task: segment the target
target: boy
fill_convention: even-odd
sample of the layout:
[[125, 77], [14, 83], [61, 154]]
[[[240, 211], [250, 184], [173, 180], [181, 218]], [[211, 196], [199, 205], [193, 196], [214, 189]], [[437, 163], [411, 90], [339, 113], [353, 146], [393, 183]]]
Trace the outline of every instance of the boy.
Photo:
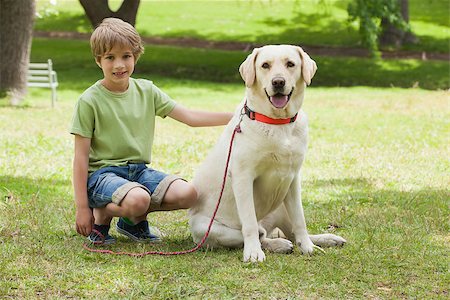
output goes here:
[[150, 242], [160, 240], [157, 234], [151, 232], [146, 217], [150, 211], [184, 209], [191, 207], [197, 199], [196, 189], [190, 184], [175, 175], [168, 175], [147, 167], [151, 159], [151, 149], [154, 133], [155, 116], [169, 117], [191, 126], [208, 126], [225, 125], [232, 118], [232, 113], [218, 113], [190, 110], [176, 103], [148, 80], [131, 78], [136, 63], [143, 50], [141, 39], [133, 26], [119, 19], [107, 17], [94, 31], [90, 39], [91, 49], [97, 64], [103, 71], [104, 78], [94, 84], [81, 95], [75, 108], [70, 133], [75, 135], [75, 146], [73, 166], [73, 181], [76, 209], [76, 229], [79, 234], [86, 236], [92, 242], [109, 244], [116, 241], [109, 233], [110, 223], [113, 217], [120, 217], [116, 227], [118, 232], [138, 242]]

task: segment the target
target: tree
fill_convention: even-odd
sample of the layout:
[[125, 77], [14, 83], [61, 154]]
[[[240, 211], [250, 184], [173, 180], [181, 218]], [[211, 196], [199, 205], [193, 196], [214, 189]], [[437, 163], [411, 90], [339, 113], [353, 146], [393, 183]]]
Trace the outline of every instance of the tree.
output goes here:
[[111, 17], [119, 18], [135, 26], [137, 13], [140, 2], [140, 0], [124, 0], [122, 4], [118, 10], [114, 12], [110, 9], [109, 5], [108, 0], [78, 0], [84, 9], [87, 16], [91, 23], [94, 29], [104, 18]]
[[27, 76], [31, 47], [33, 26], [35, 13], [35, 0], [0, 0], [0, 55], [1, 59], [0, 68], [0, 91], [2, 95], [8, 94], [12, 105], [16, 105], [20, 103], [26, 95], [27, 89]]
[[380, 35], [384, 32], [386, 39], [389, 37], [389, 30], [395, 29], [396, 34], [400, 34], [402, 38], [406, 36], [405, 32], [410, 32], [408, 23], [409, 19], [408, 8], [408, 0], [354, 0], [348, 7], [348, 11], [351, 21], [358, 20], [360, 24], [359, 29], [360, 34], [363, 45], [367, 47], [374, 56], [379, 56], [378, 45]]
[[417, 37], [412, 33], [409, 27], [409, 0], [399, 0], [400, 12], [402, 18], [406, 24], [406, 30], [402, 30], [402, 28], [394, 25], [390, 22], [388, 18], [383, 18], [381, 21], [381, 34], [379, 40], [380, 45], [392, 45], [396, 47], [400, 47], [404, 44], [415, 43], [418, 41]]

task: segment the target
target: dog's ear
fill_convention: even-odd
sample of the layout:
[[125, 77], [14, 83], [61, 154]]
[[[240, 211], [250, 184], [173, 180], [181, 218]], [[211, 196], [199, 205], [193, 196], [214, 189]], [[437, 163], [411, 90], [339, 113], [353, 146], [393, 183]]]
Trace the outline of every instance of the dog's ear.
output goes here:
[[300, 47], [297, 47], [301, 58], [302, 58], [302, 76], [304, 80], [307, 85], [310, 85], [311, 81], [315, 74], [317, 69], [317, 66], [314, 60], [312, 60], [308, 54]]
[[256, 74], [255, 65], [256, 58], [259, 52], [260, 48], [255, 48], [252, 52], [240, 66], [239, 69], [240, 74], [245, 83], [247, 87], [251, 87], [253, 85], [256, 78]]

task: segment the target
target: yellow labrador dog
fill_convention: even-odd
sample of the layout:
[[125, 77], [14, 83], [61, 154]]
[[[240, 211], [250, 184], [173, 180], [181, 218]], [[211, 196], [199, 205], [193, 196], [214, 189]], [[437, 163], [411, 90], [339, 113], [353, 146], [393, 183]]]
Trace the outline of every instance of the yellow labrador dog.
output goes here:
[[[306, 86], [310, 84], [317, 68], [315, 63], [300, 47], [287, 45], [268, 45], [254, 50], [241, 65], [239, 70], [246, 86], [245, 98], [239, 106], [214, 148], [198, 170], [193, 181], [199, 193], [199, 200], [195, 207], [190, 209], [190, 227], [194, 241], [198, 243], [205, 234], [218, 199], [222, 184], [230, 141], [236, 127], [239, 123], [239, 129], [235, 136], [222, 200], [206, 243], [212, 247], [244, 247], [243, 260], [254, 262], [266, 260], [263, 249], [279, 253], [290, 253], [294, 249], [291, 240], [297, 244], [303, 254], [311, 254], [317, 245], [323, 247], [341, 245], [347, 242], [342, 238], [332, 234], [308, 235], [301, 199], [300, 170], [307, 148], [308, 124], [306, 114], [301, 110]], [[278, 227], [287, 238], [269, 238], [270, 233]]]

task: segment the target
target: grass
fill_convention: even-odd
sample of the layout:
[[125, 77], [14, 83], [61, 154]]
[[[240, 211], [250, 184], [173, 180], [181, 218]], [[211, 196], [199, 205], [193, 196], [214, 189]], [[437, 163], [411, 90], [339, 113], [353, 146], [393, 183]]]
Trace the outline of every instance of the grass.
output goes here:
[[[358, 23], [348, 23], [347, 6], [350, 0], [334, 0], [284, 1], [142, 1], [138, 12], [136, 28], [143, 36], [180, 37], [186, 36], [215, 41], [230, 41], [253, 42], [265, 44], [286, 43], [309, 45], [360, 47], [358, 35]], [[449, 0], [432, 0], [428, 1], [410, 0], [410, 21], [412, 29], [420, 40], [419, 44], [405, 47], [405, 49], [449, 53], [448, 41], [450, 36]], [[78, 1], [72, 0], [59, 0], [56, 7], [49, 5], [47, 1], [38, 1], [38, 9], [44, 15], [45, 8], [50, 8], [59, 12], [58, 14], [51, 14], [37, 20], [35, 28], [39, 30], [54, 30], [90, 32], [91, 28]], [[120, 2], [110, 0], [112, 9], [118, 8]]]
[[[313, 81], [315, 86], [353, 86], [360, 85], [378, 87], [410, 87], [417, 86], [427, 89], [450, 89], [450, 83], [448, 75], [449, 62], [443, 61], [426, 61], [410, 59], [378, 61], [366, 58], [346, 58], [317, 56], [313, 53], [309, 53], [317, 63], [319, 70]], [[238, 67], [248, 54], [248, 52], [209, 50], [194, 48], [182, 48], [163, 46], [146, 46], [146, 52], [140, 60], [136, 68], [136, 72], [139, 76], [162, 77], [186, 80], [184, 79], [214, 82], [239, 83], [242, 81], [238, 72]], [[63, 87], [69, 87], [82, 89], [88, 86], [101, 75], [90, 54], [88, 41], [78, 41], [47, 39], [34, 39], [31, 54], [31, 61], [46, 61], [49, 57], [53, 59], [54, 66]]]
[[[404, 299], [448, 299], [450, 231], [449, 216], [449, 122], [448, 91], [440, 90], [449, 88], [447, 62], [406, 60], [374, 62], [366, 59], [343, 59], [312, 56], [319, 65], [318, 72], [307, 92], [304, 107], [310, 122], [310, 145], [303, 171], [304, 205], [309, 231], [313, 233], [333, 232], [347, 238], [348, 245], [309, 257], [302, 256], [297, 249], [292, 255], [268, 254], [264, 264], [242, 264], [242, 250], [203, 250], [190, 255], [166, 258], [157, 256], [138, 259], [87, 253], [81, 246], [84, 241], [74, 230], [74, 208], [71, 182], [72, 138], [67, 132], [74, 105], [81, 92], [99, 78], [100, 72], [90, 56], [87, 41], [34, 39], [32, 51], [32, 62], [52, 58], [60, 82], [57, 107], [50, 109], [50, 90], [30, 89], [26, 102], [20, 107], [9, 107], [4, 99], [0, 99], [0, 267], [0, 298], [174, 299]], [[149, 78], [180, 103], [193, 108], [231, 112], [243, 96], [243, 85], [236, 69], [247, 53], [161, 47], [148, 47], [136, 70], [136, 76]], [[189, 128], [169, 119], [158, 119], [152, 166], [191, 180], [196, 168], [216, 141], [222, 128]], [[163, 243], [157, 246], [133, 244], [122, 238], [109, 249], [139, 252], [154, 250], [176, 251], [193, 247], [185, 211], [152, 214], [149, 220], [168, 234]], [[424, 18], [420, 21], [446, 26], [438, 12], [436, 20]], [[419, 88], [402, 89], [397, 87], [410, 87], [419, 81]], [[252, 5], [271, 5], [254, 1]]]
[[[0, 259], [0, 297], [21, 298], [176, 299], [323, 299], [393, 298], [444, 299], [448, 294], [449, 209], [448, 204], [448, 98], [448, 92], [415, 89], [333, 88], [308, 88], [304, 108], [310, 119], [310, 144], [304, 171], [304, 205], [310, 232], [334, 232], [345, 237], [349, 243], [341, 249], [328, 249], [325, 255], [302, 256], [297, 249], [292, 255], [269, 254], [264, 264], [242, 264], [242, 250], [202, 251], [184, 256], [167, 258], [156, 256], [139, 259], [87, 253], [81, 246], [84, 241], [74, 230], [74, 208], [71, 183], [72, 138], [67, 132], [74, 104], [81, 90], [65, 84], [59, 91], [59, 101], [56, 109], [51, 109], [49, 90], [32, 89], [25, 107], [0, 106], [0, 250], [3, 254]], [[158, 119], [153, 167], [191, 179], [195, 169], [203, 159], [221, 132], [221, 128], [188, 128], [174, 121]], [[226, 111], [232, 110], [242, 97], [243, 84], [217, 84], [159, 78], [156, 83], [173, 97], [188, 107]], [[188, 228], [186, 212], [152, 213], [150, 220], [168, 234], [163, 244], [155, 246], [133, 244], [122, 238], [110, 249], [138, 252], [153, 250], [183, 250], [193, 246]]]

